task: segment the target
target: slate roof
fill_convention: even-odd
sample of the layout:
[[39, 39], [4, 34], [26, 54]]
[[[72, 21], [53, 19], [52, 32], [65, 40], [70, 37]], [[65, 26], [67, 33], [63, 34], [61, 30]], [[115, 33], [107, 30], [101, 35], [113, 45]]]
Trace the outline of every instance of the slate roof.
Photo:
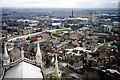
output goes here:
[[5, 80], [5, 78], [43, 78], [42, 73], [40, 68], [33, 65], [25, 62], [22, 62], [14, 66], [8, 70], [7, 70], [5, 74], [4, 79]]

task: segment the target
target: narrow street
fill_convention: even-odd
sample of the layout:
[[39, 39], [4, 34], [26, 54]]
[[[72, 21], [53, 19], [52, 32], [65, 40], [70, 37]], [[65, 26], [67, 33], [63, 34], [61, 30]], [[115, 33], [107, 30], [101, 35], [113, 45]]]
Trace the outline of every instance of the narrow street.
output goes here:
[[84, 80], [84, 76], [78, 74], [74, 72], [66, 67], [67, 63], [63, 62], [59, 62], [59, 68], [64, 71], [68, 73], [70, 75], [76, 78], [80, 78], [80, 80]]

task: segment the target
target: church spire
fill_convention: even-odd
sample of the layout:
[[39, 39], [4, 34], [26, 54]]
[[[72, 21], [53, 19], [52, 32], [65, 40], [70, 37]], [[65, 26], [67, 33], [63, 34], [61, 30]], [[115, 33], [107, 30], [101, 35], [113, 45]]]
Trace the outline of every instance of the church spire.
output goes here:
[[56, 52], [55, 64], [55, 72], [58, 78], [59, 78], [59, 74], [58, 63], [57, 54]]
[[7, 43], [5, 41], [4, 44], [4, 48], [3, 61], [4, 61], [3, 65], [9, 65], [10, 61], [10, 58], [8, 54], [7, 47], [6, 48]]
[[21, 58], [24, 59], [24, 51], [22, 46], [21, 51]]
[[36, 57], [36, 61], [37, 65], [41, 65], [42, 68], [42, 54], [40, 50], [39, 43], [38, 41], [37, 46], [37, 50]]

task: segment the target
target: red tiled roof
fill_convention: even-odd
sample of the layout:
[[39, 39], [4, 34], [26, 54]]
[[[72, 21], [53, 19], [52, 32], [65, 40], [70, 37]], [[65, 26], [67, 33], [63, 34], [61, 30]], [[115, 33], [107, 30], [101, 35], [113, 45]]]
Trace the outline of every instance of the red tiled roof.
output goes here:
[[108, 55], [108, 53], [106, 52], [101, 52], [99, 53], [101, 57], [104, 57]]
[[13, 46], [7, 46], [7, 48], [13, 48]]
[[88, 29], [91, 30], [93, 30], [93, 28]]
[[42, 37], [38, 37], [38, 40], [44, 39]]
[[120, 28], [114, 28], [114, 31], [120, 31]]

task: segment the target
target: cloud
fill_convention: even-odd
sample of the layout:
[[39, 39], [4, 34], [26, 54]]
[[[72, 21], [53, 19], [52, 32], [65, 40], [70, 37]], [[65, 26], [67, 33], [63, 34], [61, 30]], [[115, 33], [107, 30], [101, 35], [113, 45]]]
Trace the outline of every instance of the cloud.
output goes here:
[[2, 0], [2, 6], [5, 7], [45, 7], [49, 8], [47, 7], [54, 8], [117, 8], [117, 6], [118, 0], [108, 0], [110, 1], [106, 0]]

